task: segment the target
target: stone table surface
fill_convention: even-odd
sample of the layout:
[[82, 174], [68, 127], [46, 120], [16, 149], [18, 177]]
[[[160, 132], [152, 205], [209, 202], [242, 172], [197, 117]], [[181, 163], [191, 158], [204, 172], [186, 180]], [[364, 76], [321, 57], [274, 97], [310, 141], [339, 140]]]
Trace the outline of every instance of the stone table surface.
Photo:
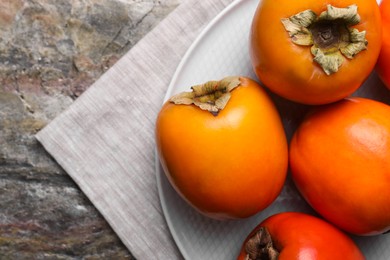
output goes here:
[[44, 149], [34, 137], [37, 132], [65, 109], [139, 40], [178, 5], [180, 0], [0, 0], [0, 253], [0, 259], [134, 259], [104, 219], [72, 180]]

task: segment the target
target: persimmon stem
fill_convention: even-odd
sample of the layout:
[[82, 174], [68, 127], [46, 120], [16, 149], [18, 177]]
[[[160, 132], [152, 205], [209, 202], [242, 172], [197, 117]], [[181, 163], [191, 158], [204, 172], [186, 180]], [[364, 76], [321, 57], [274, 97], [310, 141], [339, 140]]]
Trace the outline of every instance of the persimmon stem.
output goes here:
[[327, 75], [337, 72], [344, 61], [344, 57], [352, 59], [360, 52], [366, 49], [368, 42], [365, 37], [367, 32], [363, 31], [359, 32], [357, 29], [350, 27], [360, 23], [360, 17], [357, 11], [357, 6], [353, 5], [343, 8], [338, 8], [328, 4], [327, 9], [317, 16], [312, 10], [306, 10], [287, 18], [280, 19], [294, 44], [305, 46], [311, 46], [311, 52], [314, 57], [314, 61], [319, 64]]
[[279, 253], [274, 247], [273, 243], [272, 238], [268, 230], [264, 227], [260, 227], [260, 229], [246, 242], [245, 246], [246, 254], [247, 252], [246, 260], [278, 260]]
[[169, 101], [175, 104], [180, 104], [189, 105], [193, 104], [204, 110], [210, 111], [213, 115], [217, 115], [219, 111], [223, 109], [226, 105], [230, 98], [232, 90], [239, 86], [241, 82], [239, 77], [226, 77], [219, 81], [209, 81], [203, 84], [190, 87], [192, 88], [192, 92], [183, 92], [178, 94], [171, 97]]

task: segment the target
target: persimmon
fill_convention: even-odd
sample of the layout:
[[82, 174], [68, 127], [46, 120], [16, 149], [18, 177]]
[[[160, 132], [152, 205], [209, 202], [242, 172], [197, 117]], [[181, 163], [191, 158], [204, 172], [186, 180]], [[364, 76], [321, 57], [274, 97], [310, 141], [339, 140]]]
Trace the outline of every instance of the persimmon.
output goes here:
[[273, 92], [287, 99], [297, 102], [308, 104], [324, 104], [336, 101], [348, 96], [361, 86], [375, 66], [381, 47], [381, 21], [379, 8], [376, 0], [302, 0], [298, 1], [284, 0], [263, 0], [259, 3], [252, 22], [250, 36], [250, 53], [253, 69], [260, 81]]
[[293, 135], [290, 145], [290, 164], [292, 177], [300, 192], [310, 205], [323, 217], [338, 227], [350, 233], [361, 235], [374, 235], [390, 231], [390, 106], [386, 104], [365, 98], [354, 97], [345, 99], [335, 103], [318, 107], [308, 114]]
[[382, 42], [381, 51], [378, 58], [376, 71], [386, 86], [386, 87], [390, 89], [390, 0], [382, 0], [380, 5], [380, 9], [382, 21], [383, 32], [382, 37]]
[[228, 77], [219, 81], [212, 81], [192, 87], [192, 92], [179, 93], [168, 100], [161, 109], [156, 120], [156, 144], [161, 164], [168, 179], [177, 192], [192, 206], [201, 213], [209, 217], [218, 219], [243, 218], [251, 216], [264, 209], [274, 201], [282, 189], [286, 177], [288, 164], [288, 145], [280, 116], [273, 102], [266, 92], [256, 81], [243, 77]]
[[364, 260], [365, 258], [360, 250], [350, 237], [329, 223], [319, 218], [304, 213], [292, 212], [284, 212], [270, 216], [255, 227], [245, 240], [243, 244], [237, 260], [254, 260], [258, 259], [277, 260], [291, 260], [295, 259], [326, 260], [332, 259], [355, 260]]

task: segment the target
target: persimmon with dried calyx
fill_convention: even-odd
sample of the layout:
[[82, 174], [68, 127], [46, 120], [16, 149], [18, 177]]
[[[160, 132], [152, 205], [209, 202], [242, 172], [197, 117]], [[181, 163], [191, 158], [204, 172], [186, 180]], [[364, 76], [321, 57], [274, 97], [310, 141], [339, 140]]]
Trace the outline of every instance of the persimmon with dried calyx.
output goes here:
[[310, 205], [321, 215], [330, 222], [347, 232], [359, 235], [375, 235], [390, 231], [390, 110], [390, 106], [380, 102], [364, 98], [355, 97], [319, 107], [310, 112], [300, 125], [294, 134], [290, 144], [290, 161], [291, 175], [300, 192]]
[[298, 102], [308, 104], [321, 104], [330, 103], [345, 98], [361, 86], [373, 69], [379, 54], [381, 46], [381, 22], [379, 9], [375, 0], [321, 0], [317, 1], [307, 0], [294, 1], [288, 0], [280, 0], [276, 5], [274, 0], [261, 0], [253, 18], [250, 36], [250, 55], [254, 71], [262, 83], [272, 91], [285, 98]]
[[329, 223], [319, 218], [304, 213], [292, 212], [284, 212], [270, 216], [253, 229], [244, 242], [237, 260], [255, 260], [259, 259], [270, 260], [290, 260], [294, 259], [325, 260], [333, 259], [354, 260], [364, 260], [365, 258], [360, 250], [351, 238]]
[[200, 212], [209, 217], [219, 219], [243, 218], [251, 216], [264, 209], [274, 201], [282, 189], [287, 174], [288, 154], [287, 142], [280, 116], [274, 104], [263, 88], [256, 82], [248, 78], [242, 77], [228, 77], [218, 81], [212, 81], [192, 87], [192, 91], [180, 93], [169, 99], [160, 110], [156, 123], [156, 144], [161, 164], [168, 179], [177, 192], [191, 205]]

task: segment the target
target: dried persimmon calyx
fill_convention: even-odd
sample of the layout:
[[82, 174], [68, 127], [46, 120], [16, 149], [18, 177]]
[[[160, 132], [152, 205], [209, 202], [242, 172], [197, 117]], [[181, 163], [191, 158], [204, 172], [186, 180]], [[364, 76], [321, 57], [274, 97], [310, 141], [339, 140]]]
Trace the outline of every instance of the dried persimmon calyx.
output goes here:
[[337, 72], [344, 61], [345, 58], [352, 59], [360, 52], [366, 49], [368, 42], [366, 38], [366, 31], [360, 31], [352, 27], [360, 22], [360, 17], [357, 10], [357, 5], [353, 5], [343, 8], [335, 7], [331, 5], [327, 5], [327, 10], [318, 15], [311, 10], [306, 10], [287, 18], [280, 19], [294, 44], [305, 46], [311, 46], [311, 52], [314, 56], [313, 60], [319, 64], [327, 75]]

